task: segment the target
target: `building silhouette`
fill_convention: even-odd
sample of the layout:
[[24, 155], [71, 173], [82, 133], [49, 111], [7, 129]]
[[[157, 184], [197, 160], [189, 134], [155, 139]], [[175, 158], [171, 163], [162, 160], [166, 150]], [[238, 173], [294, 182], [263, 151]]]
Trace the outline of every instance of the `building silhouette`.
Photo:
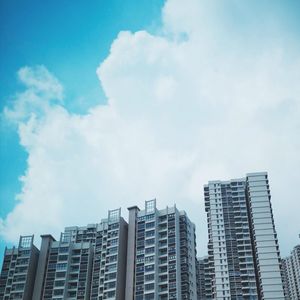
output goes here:
[[137, 206], [129, 207], [129, 223], [122, 218], [120, 209], [109, 211], [107, 218], [96, 224], [91, 224], [81, 227], [76, 226], [66, 227], [58, 240], [49, 234], [41, 235], [41, 246], [38, 250], [33, 243], [33, 236], [24, 236], [20, 238], [19, 246], [5, 250], [4, 260], [0, 277], [0, 299], [6, 300], [10, 299], [39, 300], [53, 299], [57, 300], [66, 299], [87, 299], [96, 300], [113, 299], [117, 300], [186, 299], [197, 300], [196, 271], [196, 248], [195, 227], [184, 211], [178, 211], [175, 206], [160, 210], [156, 209], [156, 200], [145, 201], [145, 210], [140, 210]]
[[38, 263], [39, 251], [33, 244], [33, 236], [21, 236], [20, 238], [18, 247], [14, 247], [10, 249], [5, 249], [4, 258], [0, 278], [0, 299], [31, 299], [32, 294], [35, 280], [37, 263]]
[[300, 298], [300, 245], [296, 245], [298, 246], [295, 246], [290, 255], [282, 260], [283, 266], [283, 274], [285, 291], [287, 300], [299, 300]]
[[247, 174], [245, 178], [223, 181], [211, 181], [204, 187], [205, 205], [208, 223], [208, 258], [212, 276], [212, 298], [225, 300], [234, 299], [284, 299], [283, 283], [281, 273], [281, 262], [278, 241], [274, 223], [268, 177], [266, 172]]
[[33, 245], [33, 236], [21, 236], [18, 247], [5, 250], [0, 279], [0, 300], [19, 299], [29, 300], [64, 299], [81, 299], [102, 300], [106, 299], [125, 300], [168, 300], [172, 299], [191, 300], [207, 299], [229, 300], [260, 300], [299, 299], [300, 257], [300, 247], [296, 246], [290, 256], [281, 261], [277, 236], [273, 216], [268, 176], [265, 172], [248, 174], [243, 178], [221, 181], [210, 181], [204, 187], [204, 197], [208, 228], [208, 255], [196, 260], [196, 241], [195, 226], [190, 220], [185, 211], [179, 211], [175, 206], [157, 209], [155, 199], [146, 201], [143, 210], [136, 206], [128, 207], [128, 222], [124, 220], [119, 209], [109, 211], [107, 217], [98, 223], [80, 227], [76, 226], [66, 227], [58, 240], [48, 234], [42, 235], [40, 250]]
[[195, 226], [189, 219], [184, 211], [178, 211], [175, 206], [159, 210], [156, 207], [156, 200], [145, 201], [145, 210], [139, 210], [137, 206], [129, 208], [129, 240], [128, 247], [126, 299], [134, 299], [138, 300], [147, 299], [197, 299], [196, 272], [196, 255]]

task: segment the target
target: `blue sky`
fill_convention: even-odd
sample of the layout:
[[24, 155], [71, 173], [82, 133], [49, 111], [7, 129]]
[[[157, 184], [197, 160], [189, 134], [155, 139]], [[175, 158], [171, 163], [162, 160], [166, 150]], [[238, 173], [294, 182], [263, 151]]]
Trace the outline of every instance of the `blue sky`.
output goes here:
[[[1, 38], [0, 54], [1, 65], [0, 80], [1, 84], [0, 95], [0, 111], [9, 104], [13, 97], [22, 87], [16, 75], [18, 70], [24, 66], [46, 65], [64, 84], [66, 96], [64, 104], [69, 110], [78, 113], [86, 113], [89, 108], [96, 104], [106, 102], [103, 92], [95, 71], [100, 62], [108, 55], [111, 44], [121, 30], [137, 31], [142, 29], [155, 30], [160, 24], [161, 7], [164, 1], [160, 0], [151, 1], [145, 0], [136, 1], [128, 0], [112, 0], [108, 1], [100, 0], [91, 0], [88, 4], [84, 1], [51, 1], [43, 2], [34, 0], [24, 1], [13, 0], [9, 1], [3, 0], [0, 4], [0, 16]], [[19, 139], [16, 129], [1, 118], [1, 140], [0, 157], [1, 161], [0, 204], [0, 217], [4, 218], [13, 209], [15, 202], [15, 195], [21, 191], [21, 185], [18, 179], [26, 169], [27, 154], [19, 144]], [[2, 255], [5, 242], [1, 241], [0, 251]], [[79, 100], [84, 97], [84, 101]]]
[[[3, 225], [0, 234], [0, 248], [1, 254], [5, 245], [15, 243], [17, 235], [33, 233], [37, 236], [47, 231], [56, 235], [64, 226], [94, 222], [106, 215], [106, 210], [121, 206], [125, 217], [127, 206], [158, 196], [160, 206], [178, 204], [179, 209], [186, 209], [196, 223], [200, 253], [206, 254], [206, 223], [203, 205], [202, 187], [208, 180], [241, 177], [252, 171], [269, 171], [275, 218], [284, 255], [296, 242], [296, 234], [300, 231], [297, 215], [299, 192], [295, 189], [284, 190], [288, 176], [291, 187], [299, 182], [299, 124], [300, 32], [300, 2], [296, 0], [243, 2], [231, 0], [220, 5], [218, 1], [171, 0], [167, 1], [157, 0], [89, 1], [88, 5], [83, 1], [32, 1], [2, 0], [0, 11], [1, 43], [0, 48], [0, 71], [1, 147], [0, 217]], [[64, 91], [63, 102], [57, 101], [58, 93], [49, 95], [43, 84], [55, 91], [61, 87]], [[25, 118], [14, 119], [5, 114], [7, 110]], [[49, 218], [41, 218], [41, 212], [46, 206]], [[286, 233], [287, 218], [294, 229]], [[37, 98], [38, 103], [28, 98], [28, 94]], [[24, 103], [27, 109], [19, 111]], [[14, 200], [19, 193], [19, 201]]]

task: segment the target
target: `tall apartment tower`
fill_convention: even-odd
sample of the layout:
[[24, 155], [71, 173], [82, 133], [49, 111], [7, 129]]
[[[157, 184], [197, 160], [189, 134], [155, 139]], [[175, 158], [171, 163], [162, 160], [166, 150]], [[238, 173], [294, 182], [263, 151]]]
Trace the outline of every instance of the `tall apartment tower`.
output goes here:
[[0, 299], [6, 300], [11, 299], [19, 299], [30, 300], [32, 299], [33, 287], [35, 279], [36, 273], [36, 267], [38, 260], [39, 254], [39, 250], [34, 246], [33, 242], [34, 236], [21, 236], [19, 242], [19, 246], [9, 249], [5, 249], [4, 258], [3, 264], [0, 277]]
[[140, 210], [135, 206], [129, 208], [129, 218], [127, 258], [126, 300], [144, 300], [183, 299], [197, 300], [196, 279], [196, 259], [195, 236], [195, 226], [188, 218], [185, 212], [177, 210], [175, 206], [160, 210], [156, 209], [156, 200], [145, 201], [145, 210]]
[[121, 216], [121, 209], [109, 211], [108, 218], [101, 221], [101, 223], [94, 225], [89, 225], [85, 227], [69, 227], [65, 229], [65, 233], [69, 233], [73, 242], [80, 243], [88, 241], [91, 242], [94, 248], [94, 255], [92, 273], [92, 279], [90, 295], [91, 300], [113, 299], [120, 300], [125, 300], [125, 295], [126, 266], [127, 248], [128, 224]]
[[297, 245], [292, 251], [290, 255], [282, 260], [283, 268], [284, 285], [285, 289], [286, 297], [287, 300], [300, 300], [300, 245]]
[[93, 249], [90, 242], [76, 243], [71, 242], [70, 236], [64, 233], [62, 233], [59, 241], [57, 241], [50, 235], [42, 235], [42, 243], [39, 260], [37, 268], [37, 273], [35, 282], [33, 298], [34, 300], [59, 299], [85, 299], [89, 298], [89, 288], [91, 281], [91, 277], [93, 254]]
[[196, 278], [197, 296], [197, 300], [201, 300], [205, 294], [204, 289], [204, 279], [203, 281], [204, 276], [201, 276], [204, 269], [203, 270], [203, 266], [200, 262], [199, 258], [197, 258], [196, 263]]
[[109, 211], [108, 218], [103, 220], [97, 224], [92, 224], [82, 227], [73, 226], [65, 228], [65, 232], [61, 234], [61, 238], [58, 242], [50, 235], [43, 235], [41, 248], [34, 290], [34, 300], [59, 299], [86, 299], [97, 300], [108, 299], [123, 300], [125, 291], [126, 265], [127, 235], [127, 224], [120, 215], [120, 209]]
[[92, 224], [82, 227], [67, 227], [58, 240], [47, 234], [41, 236], [42, 240], [40, 250], [33, 245], [33, 236], [21, 237], [18, 248], [6, 249], [0, 279], [0, 300], [22, 299], [29, 300], [60, 300], [67, 299], [72, 300], [79, 299], [102, 300], [106, 299], [117, 300], [159, 300], [168, 299], [197, 300], [196, 271], [196, 257], [195, 226], [189, 219], [184, 211], [178, 211], [175, 206], [160, 210], [156, 209], [156, 200], [146, 201], [145, 210], [140, 210], [136, 206], [129, 208], [129, 225], [121, 216], [120, 209], [109, 211], [108, 217], [97, 224]]
[[267, 173], [248, 173], [245, 178], [226, 181], [211, 181], [204, 186], [205, 208], [207, 213], [209, 241], [208, 246], [209, 260], [213, 270], [212, 285], [212, 293], [213, 299], [254, 299], [268, 299], [272, 300], [284, 298], [283, 284], [281, 274], [281, 263], [278, 242], [274, 224], [268, 178]]
[[198, 300], [211, 300], [212, 298], [212, 277], [210, 263], [208, 256], [204, 256], [206, 257], [197, 258], [197, 263], [196, 267], [197, 275], [197, 294]]

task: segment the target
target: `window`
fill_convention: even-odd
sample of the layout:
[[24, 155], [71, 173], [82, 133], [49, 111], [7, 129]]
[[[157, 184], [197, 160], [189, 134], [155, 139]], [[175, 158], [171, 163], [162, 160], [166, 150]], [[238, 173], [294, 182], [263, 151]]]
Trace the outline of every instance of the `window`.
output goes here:
[[67, 264], [65, 263], [58, 263], [56, 267], [56, 270], [66, 270], [67, 266]]
[[104, 295], [104, 299], [113, 298], [115, 295], [115, 291], [110, 291], [105, 294]]
[[148, 254], [156, 252], [155, 251], [155, 247], [151, 247], [149, 248], [145, 248], [145, 253]]
[[65, 253], [69, 251], [69, 247], [60, 247], [59, 250], [60, 253]]
[[152, 294], [146, 294], [145, 296], [145, 300], [154, 300], [154, 293], [150, 293]]
[[144, 242], [146, 242], [146, 245], [153, 245], [155, 243], [155, 239], [153, 238], [149, 239], [148, 239]]
[[149, 265], [145, 266], [145, 272], [155, 271], [154, 270], [154, 263], [153, 265]]
[[146, 207], [146, 214], [151, 213], [155, 211], [156, 204], [156, 200], [154, 199], [152, 200], [146, 201], [145, 205]]
[[146, 223], [146, 228], [149, 229], [147, 228], [151, 228], [155, 227], [155, 222], [154, 221]]
[[33, 241], [33, 236], [23, 236], [25, 237], [21, 237], [20, 240], [20, 246], [18, 247], [23, 248], [30, 248]]
[[145, 290], [148, 291], [149, 290], [153, 290], [154, 288], [154, 283], [149, 283], [151, 284], [146, 284], [145, 286]]
[[146, 237], [151, 237], [155, 235], [155, 231], [153, 230], [149, 231], [146, 231]]
[[149, 274], [145, 275], [145, 281], [150, 281], [154, 280], [154, 274]]
[[62, 295], [63, 295], [64, 290], [62, 289], [55, 289], [53, 292], [55, 296]]
[[149, 263], [154, 261], [154, 256], [150, 256], [145, 258], [145, 263]]

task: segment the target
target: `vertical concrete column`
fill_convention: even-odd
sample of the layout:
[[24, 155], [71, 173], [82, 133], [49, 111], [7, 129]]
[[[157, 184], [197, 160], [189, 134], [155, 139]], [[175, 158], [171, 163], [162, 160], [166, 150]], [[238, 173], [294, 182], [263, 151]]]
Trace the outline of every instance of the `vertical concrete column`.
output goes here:
[[139, 210], [138, 206], [128, 207], [129, 212], [128, 227], [128, 232], [127, 253], [126, 279], [125, 300], [133, 300], [134, 298], [135, 273], [135, 255], [136, 233], [136, 226], [137, 214]]
[[33, 300], [38, 300], [42, 299], [43, 288], [46, 270], [49, 252], [49, 247], [50, 249], [51, 243], [56, 240], [50, 235], [41, 235], [42, 240], [40, 252], [36, 274], [34, 287], [33, 296]]
[[258, 286], [261, 299], [265, 300], [267, 299], [272, 300], [276, 299], [285, 300], [284, 294], [282, 277], [281, 272], [281, 260], [277, 236], [272, 210], [271, 199], [268, 177], [267, 172], [259, 172], [247, 174], [246, 180], [248, 207], [249, 212], [250, 210], [252, 236], [255, 255], [255, 266], [258, 280]]

